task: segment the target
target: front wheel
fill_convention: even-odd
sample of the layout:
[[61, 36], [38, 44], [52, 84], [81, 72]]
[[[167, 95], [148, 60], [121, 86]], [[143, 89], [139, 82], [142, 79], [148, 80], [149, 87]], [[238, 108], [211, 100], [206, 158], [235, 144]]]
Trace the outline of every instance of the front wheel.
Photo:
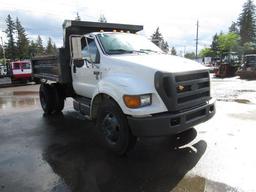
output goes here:
[[119, 155], [123, 155], [127, 153], [129, 151], [135, 146], [137, 139], [135, 136], [133, 136], [130, 130], [126, 116], [123, 113], [119, 106], [113, 100], [109, 99], [104, 101], [103, 102], [102, 107], [99, 109], [98, 114], [97, 124], [101, 131], [102, 135], [103, 136], [105, 145], [111, 150]]

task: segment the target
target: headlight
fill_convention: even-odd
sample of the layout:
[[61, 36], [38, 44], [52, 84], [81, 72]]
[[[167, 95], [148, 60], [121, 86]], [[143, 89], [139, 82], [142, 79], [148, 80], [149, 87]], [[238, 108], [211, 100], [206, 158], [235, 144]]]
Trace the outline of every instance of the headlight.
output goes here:
[[124, 95], [123, 98], [125, 105], [129, 108], [137, 108], [149, 105], [151, 105], [152, 99], [151, 94], [147, 94], [143, 95]]

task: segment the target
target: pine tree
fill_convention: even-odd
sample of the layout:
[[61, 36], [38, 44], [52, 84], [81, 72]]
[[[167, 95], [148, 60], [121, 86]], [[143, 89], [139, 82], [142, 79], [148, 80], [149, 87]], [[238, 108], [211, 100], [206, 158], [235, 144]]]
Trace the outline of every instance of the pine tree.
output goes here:
[[231, 26], [229, 28], [229, 32], [232, 33], [239, 34], [239, 32], [238, 23], [236, 22], [232, 22]]
[[81, 18], [78, 12], [77, 13], [75, 20], [80, 21], [81, 21]]
[[37, 44], [32, 40], [31, 39], [29, 46], [29, 57], [34, 57], [37, 53]]
[[49, 38], [47, 44], [45, 52], [47, 55], [52, 55], [56, 54], [56, 47], [55, 45], [55, 49], [53, 44], [51, 38]]
[[101, 13], [99, 20], [98, 21], [102, 23], [107, 23], [107, 21], [106, 17], [102, 14]]
[[55, 43], [53, 45], [54, 54], [57, 54], [58, 50]]
[[213, 54], [214, 57], [218, 56], [219, 52], [219, 46], [218, 37], [219, 37], [217, 33], [213, 36], [213, 38], [212, 42], [211, 47]]
[[242, 12], [240, 15], [238, 19], [238, 24], [240, 28], [241, 45], [244, 45], [244, 43], [252, 42], [256, 40], [256, 32], [255, 13], [255, 6], [252, 0], [248, 0], [244, 3]]
[[8, 41], [6, 45], [4, 46], [6, 46], [5, 51], [6, 49], [6, 57], [10, 59], [15, 60], [17, 52], [16, 51], [16, 46], [14, 38], [15, 26], [15, 24], [12, 19], [10, 15], [8, 15], [6, 19], [7, 30], [6, 28], [5, 32], [7, 36]]
[[162, 50], [167, 53], [169, 52], [169, 46], [167, 41], [163, 43], [163, 45]]
[[43, 41], [42, 40], [39, 34], [38, 37], [35, 44], [36, 44], [36, 53], [34, 54], [39, 55], [43, 55], [44, 53]]
[[29, 41], [28, 39], [24, 28], [21, 24], [18, 18], [16, 18], [16, 23], [17, 39], [17, 57], [20, 59], [24, 59], [28, 58], [29, 52]]
[[177, 55], [177, 52], [175, 48], [176, 47], [172, 47], [171, 52], [172, 55]]
[[159, 28], [158, 26], [156, 30], [151, 37], [151, 41], [160, 48], [162, 48], [162, 45], [164, 41], [163, 38], [162, 34], [159, 32]]
[[3, 57], [3, 48], [1, 44], [0, 45], [0, 59], [4, 58]]

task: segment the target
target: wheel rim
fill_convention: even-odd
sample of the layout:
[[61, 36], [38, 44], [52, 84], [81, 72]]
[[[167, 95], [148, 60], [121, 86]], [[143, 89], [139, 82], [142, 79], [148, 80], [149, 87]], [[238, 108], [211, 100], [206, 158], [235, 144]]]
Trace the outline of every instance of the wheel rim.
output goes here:
[[116, 144], [118, 142], [120, 135], [120, 124], [117, 118], [114, 114], [110, 113], [108, 113], [105, 117], [103, 121], [102, 130], [103, 128], [103, 133], [105, 137], [106, 140], [111, 144]]

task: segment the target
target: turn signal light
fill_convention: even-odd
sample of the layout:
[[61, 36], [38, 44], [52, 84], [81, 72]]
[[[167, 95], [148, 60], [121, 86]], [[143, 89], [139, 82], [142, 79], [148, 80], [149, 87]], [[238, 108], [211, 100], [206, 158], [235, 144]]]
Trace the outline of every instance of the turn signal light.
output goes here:
[[123, 98], [125, 103], [127, 107], [132, 108], [136, 108], [140, 107], [141, 103], [140, 101], [140, 97], [138, 96], [133, 96], [125, 95]]
[[151, 96], [153, 95], [149, 94], [146, 94], [144, 95], [124, 95], [123, 98], [125, 105], [129, 108], [136, 108], [143, 107], [149, 105], [151, 105], [152, 100]]

